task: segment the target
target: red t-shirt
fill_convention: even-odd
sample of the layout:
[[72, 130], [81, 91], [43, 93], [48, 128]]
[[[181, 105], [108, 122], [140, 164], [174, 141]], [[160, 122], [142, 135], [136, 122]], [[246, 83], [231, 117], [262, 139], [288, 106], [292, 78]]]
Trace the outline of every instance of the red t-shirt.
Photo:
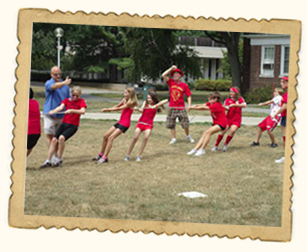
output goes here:
[[131, 120], [131, 116], [133, 112], [133, 109], [129, 107], [124, 109], [123, 108], [120, 119], [118, 122], [119, 124], [124, 126], [128, 128], [130, 127]]
[[[87, 108], [87, 106], [84, 100], [81, 98], [76, 101], [74, 101], [70, 98], [67, 98], [63, 100], [61, 104], [64, 104], [66, 108], [66, 110], [70, 109], [74, 109], [78, 110], [84, 107], [85, 108]], [[65, 123], [74, 125], [79, 126], [80, 118], [81, 115], [79, 114], [74, 113], [70, 114], [65, 114], [63, 119], [62, 122]]]
[[157, 109], [150, 108], [147, 106], [146, 105], [141, 116], [138, 122], [138, 123], [142, 123], [148, 125], [153, 126], [153, 121], [155, 116], [157, 112]]
[[[231, 107], [230, 109], [229, 107], [227, 114], [227, 118], [229, 122], [237, 122], [241, 123], [242, 119], [242, 108], [240, 107]], [[244, 97], [239, 97], [237, 101], [229, 97], [225, 100], [224, 105], [227, 107], [232, 104], [244, 104], [245, 102], [246, 101], [242, 98]]]
[[[287, 104], [287, 91], [283, 94], [281, 102], [281, 106], [283, 106], [283, 104]], [[288, 109], [284, 110], [281, 114], [282, 117], [286, 117], [287, 115], [287, 110]]]
[[227, 124], [227, 119], [225, 113], [225, 109], [221, 103], [217, 102], [215, 102], [212, 104], [209, 102], [207, 102], [206, 105], [207, 106], [209, 107], [213, 121], [213, 125], [219, 125], [225, 128], [226, 128]]
[[28, 135], [37, 134], [41, 134], [41, 130], [40, 117], [39, 103], [35, 100], [31, 99], [29, 99], [29, 105], [28, 124]]
[[177, 83], [171, 78], [167, 81], [167, 85], [169, 86], [169, 90], [170, 98], [169, 107], [180, 107], [180, 109], [178, 108], [175, 109], [179, 110], [184, 110], [185, 108], [184, 95], [188, 96], [187, 97], [191, 96], [191, 92], [187, 84], [183, 82]]

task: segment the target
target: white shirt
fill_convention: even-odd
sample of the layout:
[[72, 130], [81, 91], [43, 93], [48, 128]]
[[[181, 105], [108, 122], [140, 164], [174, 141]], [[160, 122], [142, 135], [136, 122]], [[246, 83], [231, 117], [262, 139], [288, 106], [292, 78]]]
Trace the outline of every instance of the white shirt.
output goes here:
[[273, 103], [270, 106], [270, 115], [274, 115], [279, 110], [281, 106], [280, 106], [281, 104], [282, 96], [279, 95], [277, 96], [272, 99]]

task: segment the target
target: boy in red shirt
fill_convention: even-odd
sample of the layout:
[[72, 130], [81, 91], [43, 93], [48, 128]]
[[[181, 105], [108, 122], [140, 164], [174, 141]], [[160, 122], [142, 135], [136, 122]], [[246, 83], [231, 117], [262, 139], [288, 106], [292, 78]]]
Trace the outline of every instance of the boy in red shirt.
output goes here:
[[71, 94], [72, 98], [67, 98], [63, 100], [60, 106], [49, 112], [50, 115], [56, 114], [57, 112], [61, 111], [66, 108], [65, 114], [61, 124], [51, 142], [50, 147], [48, 153], [48, 157], [47, 159], [40, 168], [44, 168], [52, 166], [50, 161], [52, 157], [55, 153], [58, 145], [58, 158], [54, 165], [55, 166], [59, 166], [63, 163], [62, 158], [64, 151], [65, 146], [65, 142], [77, 132], [79, 126], [80, 118], [81, 114], [85, 113], [87, 106], [85, 102], [81, 97], [81, 87], [76, 86], [72, 89]]
[[[180, 123], [182, 127], [185, 131], [187, 140], [191, 143], [195, 142], [189, 134], [189, 119], [187, 113], [192, 102], [191, 92], [187, 84], [181, 81], [181, 77], [184, 75], [183, 72], [174, 65], [166, 70], [162, 75], [163, 80], [165, 81], [169, 88], [170, 99], [169, 106], [169, 111], [167, 117], [166, 128], [170, 129], [172, 139], [169, 144], [173, 144], [176, 143], [176, 129], [175, 131], [176, 123], [176, 118], [178, 118]], [[187, 96], [188, 104], [187, 111], [185, 108], [184, 95]], [[172, 78], [168, 76], [170, 74]]]
[[195, 105], [190, 108], [192, 111], [192, 109], [197, 110], [210, 110], [213, 121], [213, 122], [212, 126], [203, 133], [202, 136], [195, 147], [192, 150], [187, 153], [187, 155], [191, 155], [195, 154], [195, 156], [200, 156], [206, 154], [205, 149], [209, 142], [212, 135], [216, 133], [220, 132], [226, 129], [227, 125], [227, 119], [225, 113], [225, 109], [221, 103], [222, 98], [218, 91], [214, 93], [209, 95], [209, 102], [208, 102], [204, 105]]

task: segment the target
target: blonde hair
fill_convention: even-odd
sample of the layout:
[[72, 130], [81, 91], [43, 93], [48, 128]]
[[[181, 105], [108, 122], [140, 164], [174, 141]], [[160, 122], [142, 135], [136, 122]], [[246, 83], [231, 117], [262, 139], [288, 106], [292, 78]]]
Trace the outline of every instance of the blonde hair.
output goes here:
[[126, 105], [129, 107], [133, 107], [138, 105], [138, 102], [135, 90], [133, 87], [130, 87], [126, 88], [126, 91], [129, 93], [129, 97], [127, 101], [126, 100]]
[[71, 93], [75, 92], [79, 92], [81, 95], [82, 91], [80, 86], [75, 86], [71, 89]]

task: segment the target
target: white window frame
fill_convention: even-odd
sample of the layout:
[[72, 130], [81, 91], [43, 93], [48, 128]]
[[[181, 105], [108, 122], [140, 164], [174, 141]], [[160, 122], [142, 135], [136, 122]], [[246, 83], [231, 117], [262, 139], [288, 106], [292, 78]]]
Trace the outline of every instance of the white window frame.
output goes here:
[[[281, 59], [280, 72], [280, 76], [288, 76], [288, 72], [284, 72], [285, 58], [285, 48], [288, 47], [289, 49], [289, 55], [290, 53], [290, 46], [288, 45], [282, 45], [281, 48]], [[289, 71], [289, 67], [288, 65], [288, 69]], [[290, 54], [289, 57], [290, 59]], [[288, 60], [290, 60], [289, 58]]]
[[[272, 77], [273, 79], [274, 75], [274, 71], [275, 59], [275, 45], [265, 45], [267, 46], [262, 46], [261, 57], [260, 75], [260, 77], [264, 77], [268, 78]], [[271, 62], [266, 62], [273, 64], [273, 68], [269, 73], [269, 71], [264, 69], [263, 66], [265, 64], [264, 59], [265, 49], [267, 48], [273, 48], [273, 61]]]

